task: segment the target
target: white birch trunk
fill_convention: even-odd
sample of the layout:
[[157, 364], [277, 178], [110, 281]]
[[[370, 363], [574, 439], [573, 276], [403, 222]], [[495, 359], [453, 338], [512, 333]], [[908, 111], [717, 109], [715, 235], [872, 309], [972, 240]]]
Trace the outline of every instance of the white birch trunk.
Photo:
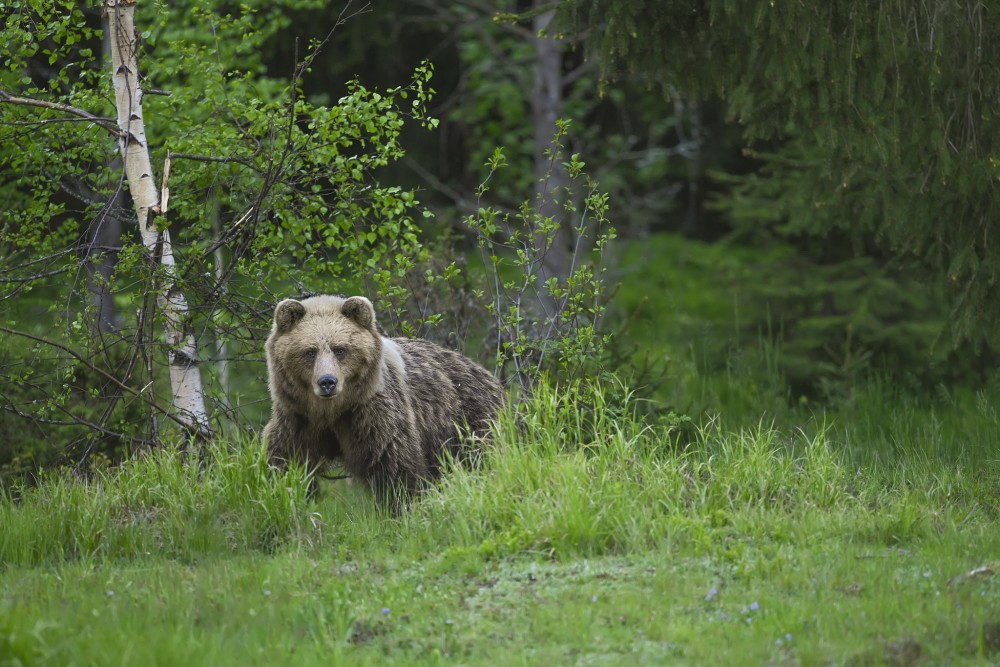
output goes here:
[[160, 264], [156, 303], [164, 316], [174, 408], [193, 434], [206, 438], [211, 436], [206, 410], [194, 336], [188, 324], [188, 305], [176, 282], [177, 273], [168, 230], [159, 230], [154, 219], [160, 212], [159, 194], [153, 173], [145, 132], [142, 108], [142, 90], [139, 83], [136, 50], [137, 35], [133, 18], [136, 0], [104, 0], [112, 58], [112, 77], [117, 107], [118, 125], [123, 134], [119, 141], [127, 179], [144, 245], [154, 261]]

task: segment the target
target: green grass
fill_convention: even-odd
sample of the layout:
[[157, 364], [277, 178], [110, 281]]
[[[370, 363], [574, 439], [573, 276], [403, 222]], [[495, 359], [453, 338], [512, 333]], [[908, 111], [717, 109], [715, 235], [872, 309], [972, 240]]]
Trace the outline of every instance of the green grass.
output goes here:
[[631, 403], [611, 403], [600, 389], [584, 397], [594, 410], [583, 413], [579, 393], [546, 389], [532, 403], [519, 430], [506, 419], [480, 468], [455, 470], [402, 517], [385, 516], [357, 484], [326, 483], [316, 501], [307, 499], [308, 481], [302, 473], [268, 471], [258, 442], [220, 448], [202, 465], [162, 451], [84, 481], [56, 475], [0, 505], [0, 664], [157, 665], [388, 664], [656, 664], [811, 665], [995, 664], [1000, 657], [1000, 466], [996, 457], [997, 427], [989, 400], [906, 403], [877, 386], [839, 420], [795, 430], [763, 424], [731, 431], [710, 423], [689, 439], [642, 422]]

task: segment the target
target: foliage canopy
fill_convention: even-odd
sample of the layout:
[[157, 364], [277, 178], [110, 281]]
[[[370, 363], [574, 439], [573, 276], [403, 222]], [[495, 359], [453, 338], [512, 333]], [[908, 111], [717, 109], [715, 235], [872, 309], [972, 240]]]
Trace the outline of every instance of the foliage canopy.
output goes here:
[[[380, 286], [409, 269], [425, 252], [417, 238], [418, 201], [412, 191], [379, 183], [373, 172], [404, 155], [399, 137], [408, 119], [431, 127], [437, 123], [426, 114], [432, 66], [419, 65], [408, 83], [378, 91], [353, 81], [335, 105], [314, 104], [301, 95], [301, 80], [331, 34], [302, 45], [298, 60], [283, 77], [266, 73], [261, 54], [265, 44], [286, 26], [290, 9], [318, 9], [324, 3], [292, 1], [285, 3], [246, 3], [237, 8], [211, 3], [142, 4], [139, 9], [145, 114], [155, 172], [170, 158], [170, 211], [156, 223], [170, 226], [180, 269], [177, 286], [193, 304], [190, 326], [210, 348], [217, 374], [212, 380], [216, 418], [238, 418], [223, 369], [229, 361], [260, 358], [260, 334], [277, 294], [320, 291], [320, 281], [339, 281], [338, 291], [359, 290], [365, 278]], [[99, 14], [70, 3], [22, 2], [7, 16], [0, 82], [0, 192], [8, 203], [0, 219], [0, 298], [14, 306], [4, 311], [5, 338], [20, 330], [3, 358], [5, 421], [32, 416], [42, 428], [82, 425], [120, 444], [158, 441], [158, 425], [142, 416], [143, 406], [156, 405], [163, 361], [156, 335], [158, 313], [149, 297], [152, 264], [118, 199], [125, 185], [115, 147], [107, 56], [102, 50]], [[91, 294], [105, 293], [115, 315], [106, 323]], [[92, 268], [106, 263], [110, 269], [102, 274]]]
[[996, 236], [1000, 202], [994, 193], [1000, 170], [1000, 126], [996, 111], [1000, 98], [1000, 16], [986, 4], [973, 0], [923, 2], [847, 0], [820, 3], [725, 0], [706, 0], [697, 3], [651, 0], [623, 3], [600, 0], [570, 0], [562, 16], [577, 30], [587, 31], [611, 78], [626, 70], [667, 91], [681, 91], [703, 98], [722, 97], [732, 119], [740, 123], [762, 169], [743, 179], [723, 203], [738, 224], [767, 227], [784, 236], [845, 234], [859, 245], [872, 241], [895, 256], [929, 270], [951, 286], [955, 311], [951, 330], [956, 337], [997, 340], [1000, 304], [994, 297], [1000, 263]]

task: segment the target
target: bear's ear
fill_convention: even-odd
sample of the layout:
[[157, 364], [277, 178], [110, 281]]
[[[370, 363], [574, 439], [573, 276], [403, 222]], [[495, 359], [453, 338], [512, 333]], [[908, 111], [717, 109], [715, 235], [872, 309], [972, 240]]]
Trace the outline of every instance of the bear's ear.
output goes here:
[[293, 299], [287, 299], [280, 302], [276, 308], [274, 318], [274, 325], [276, 333], [285, 333], [292, 329], [304, 316], [306, 312], [305, 306], [300, 302]]
[[349, 297], [343, 304], [341, 310], [344, 316], [352, 320], [362, 327], [368, 329], [375, 330], [375, 312], [372, 304], [367, 298], [359, 296]]

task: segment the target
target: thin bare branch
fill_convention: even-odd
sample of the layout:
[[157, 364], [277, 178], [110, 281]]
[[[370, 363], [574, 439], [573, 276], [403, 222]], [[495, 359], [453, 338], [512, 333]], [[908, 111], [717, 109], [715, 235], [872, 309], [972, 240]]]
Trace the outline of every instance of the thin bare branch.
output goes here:
[[0, 284], [25, 283], [31, 282], [56, 275], [67, 273], [71, 267], [66, 266], [58, 269], [20, 278], [0, 278]]
[[257, 173], [262, 173], [262, 170], [255, 165], [250, 158], [234, 157], [224, 157], [210, 156], [187, 153], [168, 152], [169, 157], [175, 159], [184, 159], [208, 163], [235, 163], [245, 166]]
[[77, 116], [81, 119], [89, 121], [101, 127], [117, 138], [123, 138], [124, 134], [113, 119], [98, 117], [84, 110], [66, 104], [30, 98], [15, 96], [0, 89], [0, 103], [29, 106], [59, 111]]
[[21, 331], [2, 326], [0, 326], [0, 331], [9, 335], [21, 337], [61, 350], [83, 364], [90, 370], [107, 380], [118, 388], [143, 401], [152, 408], [178, 424], [197, 439], [202, 440], [210, 440], [210, 434], [201, 429], [197, 423], [191, 424], [160, 405], [145, 395], [144, 391], [134, 389], [106, 371], [95, 365], [83, 356], [67, 346], [52, 340]]

